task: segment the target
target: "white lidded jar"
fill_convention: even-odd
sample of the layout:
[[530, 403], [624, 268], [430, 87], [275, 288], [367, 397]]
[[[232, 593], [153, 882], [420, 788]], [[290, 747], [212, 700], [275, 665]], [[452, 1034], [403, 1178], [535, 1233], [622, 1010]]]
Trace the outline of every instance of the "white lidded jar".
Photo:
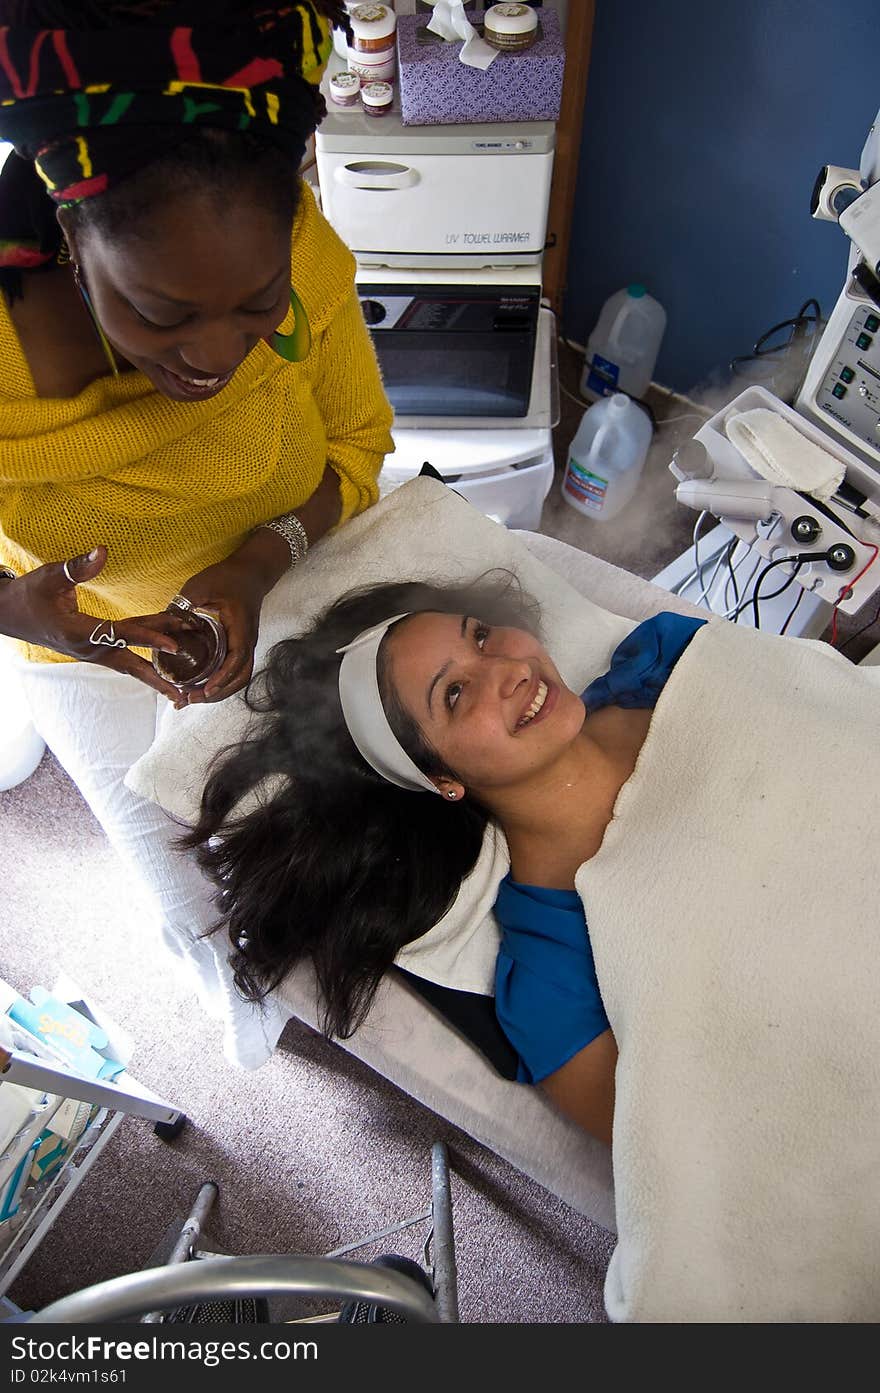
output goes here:
[[371, 117], [381, 117], [391, 112], [392, 108], [394, 88], [388, 81], [372, 81], [361, 86], [360, 95], [363, 113]]
[[529, 5], [522, 3], [499, 3], [491, 6], [485, 10], [483, 38], [492, 46], [507, 52], [520, 52], [530, 47], [537, 36], [538, 17], [536, 13]]
[[361, 82], [360, 77], [355, 73], [346, 71], [334, 73], [329, 80], [329, 94], [332, 101], [338, 106], [352, 108], [360, 108], [360, 94]]
[[633, 497], [641, 477], [653, 430], [651, 419], [645, 409], [621, 392], [598, 401], [585, 411], [568, 451], [568, 460], [561, 484], [563, 498], [575, 510], [596, 521], [609, 520], [617, 516]]
[[651, 382], [667, 319], [664, 307], [646, 291], [643, 285], [634, 283], [610, 296], [605, 302], [587, 344], [586, 359], [580, 382], [581, 395], [590, 400], [597, 400], [619, 389], [633, 397], [642, 398]]

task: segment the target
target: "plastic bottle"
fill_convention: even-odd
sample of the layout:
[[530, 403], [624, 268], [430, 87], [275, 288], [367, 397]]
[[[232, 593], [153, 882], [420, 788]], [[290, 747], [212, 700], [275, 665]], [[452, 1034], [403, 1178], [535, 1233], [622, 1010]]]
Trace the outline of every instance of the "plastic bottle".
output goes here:
[[621, 392], [598, 401], [586, 410], [569, 448], [569, 457], [561, 485], [563, 498], [574, 509], [596, 521], [609, 520], [617, 515], [633, 497], [640, 479], [654, 428], [647, 411]]
[[666, 323], [666, 313], [662, 305], [647, 293], [643, 284], [633, 284], [615, 293], [606, 300], [595, 327], [589, 337], [580, 386], [581, 395], [590, 400], [596, 400], [618, 389], [633, 397], [642, 398], [651, 381]]

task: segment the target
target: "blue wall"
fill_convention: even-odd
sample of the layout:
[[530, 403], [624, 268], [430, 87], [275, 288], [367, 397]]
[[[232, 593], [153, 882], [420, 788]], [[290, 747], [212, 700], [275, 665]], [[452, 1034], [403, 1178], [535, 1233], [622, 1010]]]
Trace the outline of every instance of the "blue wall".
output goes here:
[[877, 0], [850, 0], [847, 5], [811, 0], [747, 0], [712, 4], [696, 0], [597, 0], [563, 319], [566, 335], [584, 344], [607, 294], [640, 279], [667, 310], [668, 324], [654, 376], [661, 383], [686, 392], [750, 347], [766, 328], [792, 315], [813, 295], [828, 315], [844, 280], [849, 242], [837, 226], [810, 218], [809, 201], [816, 174], [825, 162], [857, 169], [863, 143], [880, 104], [880, 5]]

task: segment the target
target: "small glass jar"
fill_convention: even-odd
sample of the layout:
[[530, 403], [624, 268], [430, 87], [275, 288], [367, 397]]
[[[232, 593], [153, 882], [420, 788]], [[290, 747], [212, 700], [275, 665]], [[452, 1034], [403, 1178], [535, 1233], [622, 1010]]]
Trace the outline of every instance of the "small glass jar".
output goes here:
[[172, 603], [168, 607], [168, 612], [185, 619], [188, 628], [176, 636], [179, 647], [175, 654], [153, 650], [152, 663], [157, 674], [181, 691], [186, 691], [203, 686], [222, 664], [227, 654], [227, 640], [225, 628], [215, 614], [206, 609], [194, 608], [183, 611]]
[[353, 72], [336, 72], [329, 80], [329, 94], [332, 101], [338, 106], [351, 108], [359, 107], [361, 81], [359, 75]]
[[515, 53], [525, 51], [533, 44], [537, 36], [538, 17], [534, 9], [528, 5], [520, 3], [499, 3], [493, 5], [485, 11], [483, 37], [490, 45], [505, 52]]
[[352, 39], [349, 45], [350, 50], [362, 53], [378, 53], [395, 48], [396, 12], [386, 4], [359, 4], [349, 12], [349, 20], [352, 32]]
[[381, 117], [391, 112], [393, 100], [393, 86], [386, 81], [377, 81], [368, 83], [361, 87], [360, 95], [363, 109], [365, 114], [372, 117]]

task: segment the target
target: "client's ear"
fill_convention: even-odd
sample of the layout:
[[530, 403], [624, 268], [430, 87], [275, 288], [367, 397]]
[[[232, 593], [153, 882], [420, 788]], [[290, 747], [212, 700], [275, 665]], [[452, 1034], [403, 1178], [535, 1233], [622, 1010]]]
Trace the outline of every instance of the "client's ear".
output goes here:
[[466, 790], [463, 785], [458, 781], [444, 777], [440, 777], [435, 780], [436, 785], [440, 793], [449, 801], [459, 801], [464, 798]]

